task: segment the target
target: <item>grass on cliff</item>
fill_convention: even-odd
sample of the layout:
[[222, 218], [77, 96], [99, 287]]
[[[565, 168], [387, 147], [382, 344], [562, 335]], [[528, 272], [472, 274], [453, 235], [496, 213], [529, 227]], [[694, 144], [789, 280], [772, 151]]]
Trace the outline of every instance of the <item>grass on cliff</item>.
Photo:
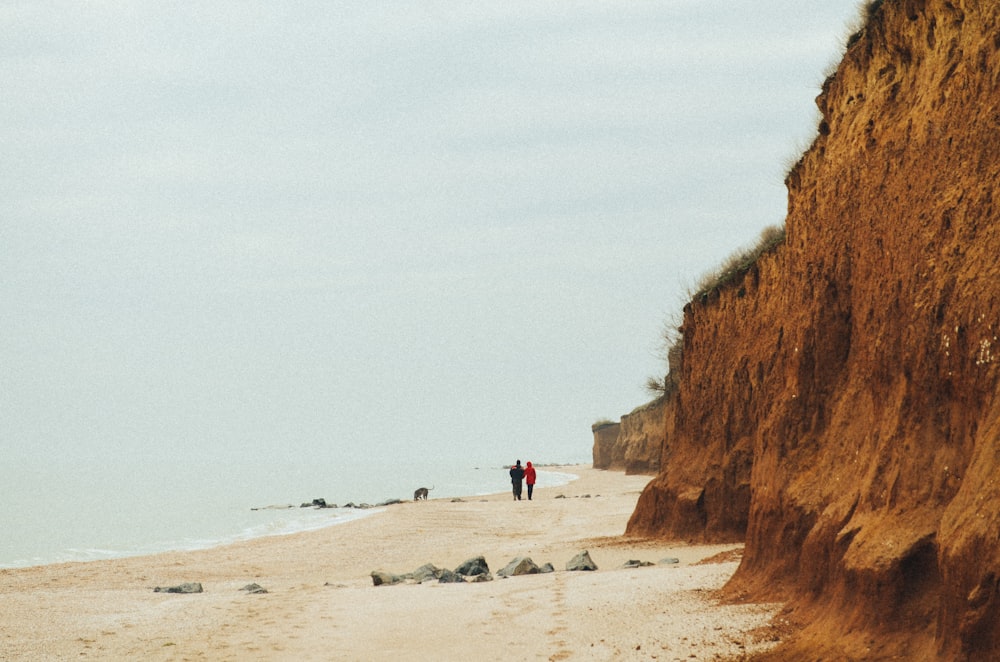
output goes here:
[[609, 419], [603, 418], [596, 421], [592, 424], [592, 431], [595, 432], [601, 429], [614, 425], [618, 424], [618, 422]]
[[[693, 290], [688, 293], [690, 301], [705, 300], [710, 292], [717, 290], [737, 281], [741, 277], [764, 255], [776, 249], [786, 238], [785, 226], [769, 226], [762, 231], [756, 243], [733, 253], [718, 267], [702, 276]], [[666, 362], [667, 372], [663, 377], [649, 377], [645, 385], [646, 390], [655, 397], [664, 397], [670, 395], [678, 386], [684, 342], [680, 318], [671, 317], [664, 326], [661, 338], [661, 358]]]
[[753, 265], [759, 260], [761, 256], [772, 251], [785, 240], [785, 226], [768, 226], [761, 233], [756, 243], [751, 246], [738, 250], [730, 255], [719, 267], [703, 275], [696, 285], [694, 291], [689, 293], [693, 301], [715, 290], [722, 288], [735, 281], [750, 270]]

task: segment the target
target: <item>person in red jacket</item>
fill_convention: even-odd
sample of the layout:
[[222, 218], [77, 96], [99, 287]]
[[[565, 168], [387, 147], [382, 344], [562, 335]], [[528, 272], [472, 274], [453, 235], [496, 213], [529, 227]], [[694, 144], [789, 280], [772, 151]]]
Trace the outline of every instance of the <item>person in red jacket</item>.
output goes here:
[[528, 500], [531, 500], [534, 486], [536, 482], [536, 471], [529, 460], [524, 471], [525, 480], [527, 487], [527, 492]]

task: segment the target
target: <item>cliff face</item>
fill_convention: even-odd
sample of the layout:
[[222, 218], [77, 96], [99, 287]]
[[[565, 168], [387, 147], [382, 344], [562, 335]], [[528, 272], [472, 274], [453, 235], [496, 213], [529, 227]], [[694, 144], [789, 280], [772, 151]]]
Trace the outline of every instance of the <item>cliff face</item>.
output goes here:
[[997, 398], [1000, 321], [1000, 216], [993, 198], [1000, 174], [1000, 3], [951, 0], [885, 0], [876, 10], [817, 99], [822, 115], [820, 135], [790, 174], [786, 241], [735, 284], [692, 302], [685, 310], [683, 356], [677, 394], [666, 415], [671, 433], [661, 472], [642, 495], [628, 527], [628, 533], [713, 540], [746, 538], [745, 557], [729, 589], [753, 596], [791, 599], [791, 617], [807, 626], [778, 655], [868, 659], [889, 658], [1000, 659], [1000, 402]]
[[667, 437], [665, 426], [665, 399], [659, 399], [638, 408], [629, 414], [621, 417], [620, 423], [607, 424], [594, 427], [593, 466], [599, 469], [623, 470], [628, 474], [654, 474], [660, 469], [660, 456]]

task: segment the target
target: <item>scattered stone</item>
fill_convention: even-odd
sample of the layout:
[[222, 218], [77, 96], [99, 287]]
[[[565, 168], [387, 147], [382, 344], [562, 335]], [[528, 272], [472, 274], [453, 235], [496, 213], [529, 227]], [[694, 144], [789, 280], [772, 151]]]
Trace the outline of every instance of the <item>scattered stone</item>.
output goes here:
[[680, 564], [680, 559], [673, 557], [667, 557], [660, 560], [658, 564], [667, 565], [671, 565]]
[[493, 577], [483, 555], [466, 560], [453, 571], [437, 567], [430, 562], [411, 572], [399, 575], [383, 571], [373, 571], [371, 575], [374, 585], [377, 586], [385, 584], [389, 585], [405, 582], [410, 582], [419, 584], [430, 581], [436, 581], [440, 583], [455, 583], [492, 581]]
[[203, 586], [199, 583], [195, 582], [193, 583], [183, 583], [179, 585], [170, 587], [155, 587], [154, 592], [186, 594], [201, 593], [203, 592]]
[[539, 573], [545, 574], [555, 572], [555, 567], [550, 563], [548, 562], [544, 564], [539, 568]]
[[628, 560], [620, 567], [625, 568], [634, 568], [651, 566], [655, 565], [651, 562], [638, 560]]
[[560, 494], [553, 498], [558, 499], [566, 499], [567, 497], [567, 496], [563, 494]]
[[455, 497], [450, 500], [451, 503], [463, 503], [466, 501], [465, 500], [459, 497]]
[[387, 585], [391, 585], [401, 583], [405, 581], [405, 577], [384, 571], [376, 570], [377, 571], [372, 571], [371, 576], [374, 586]]
[[507, 577], [531, 574], [538, 574], [540, 571], [539, 567], [528, 557], [516, 557], [497, 573], [499, 577]]
[[257, 583], [252, 583], [246, 585], [238, 590], [245, 591], [249, 594], [265, 594], [269, 592]]
[[[331, 507], [327, 505], [325, 499], [321, 498], [317, 498], [307, 503], [302, 503], [300, 507], [303, 508], [313, 507], [318, 508], [326, 508]], [[335, 505], [332, 507], [336, 507]]]
[[567, 563], [566, 568], [567, 571], [592, 571], [597, 570], [597, 566], [592, 560], [588, 551], [584, 550], [576, 555]]
[[404, 502], [400, 499], [394, 498], [378, 503], [376, 507], [381, 507], [386, 506], [400, 504]]
[[465, 583], [465, 578], [464, 576], [447, 569], [442, 569], [437, 581], [440, 583]]
[[440, 579], [444, 569], [439, 568], [432, 564], [428, 563], [410, 573], [407, 573], [404, 577], [417, 583], [422, 583], [425, 581]]
[[468, 577], [472, 577], [487, 574], [491, 574], [488, 565], [483, 556], [478, 556], [467, 560], [454, 569], [454, 573]]

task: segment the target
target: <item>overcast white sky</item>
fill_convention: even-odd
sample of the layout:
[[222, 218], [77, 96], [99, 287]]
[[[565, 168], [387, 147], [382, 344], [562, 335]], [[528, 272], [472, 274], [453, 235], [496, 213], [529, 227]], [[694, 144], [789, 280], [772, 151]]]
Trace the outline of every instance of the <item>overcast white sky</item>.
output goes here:
[[501, 461], [525, 446], [540, 460], [589, 457], [591, 422], [618, 417], [646, 401], [645, 380], [666, 370], [656, 353], [663, 324], [682, 307], [686, 287], [768, 226], [784, 221], [784, 167], [813, 139], [817, 118], [813, 101], [857, 10], [854, 1], [358, 2], [33, 1], [0, 3], [0, 441], [7, 462], [179, 449], [221, 458], [255, 444], [296, 452], [323, 446], [422, 446]]

